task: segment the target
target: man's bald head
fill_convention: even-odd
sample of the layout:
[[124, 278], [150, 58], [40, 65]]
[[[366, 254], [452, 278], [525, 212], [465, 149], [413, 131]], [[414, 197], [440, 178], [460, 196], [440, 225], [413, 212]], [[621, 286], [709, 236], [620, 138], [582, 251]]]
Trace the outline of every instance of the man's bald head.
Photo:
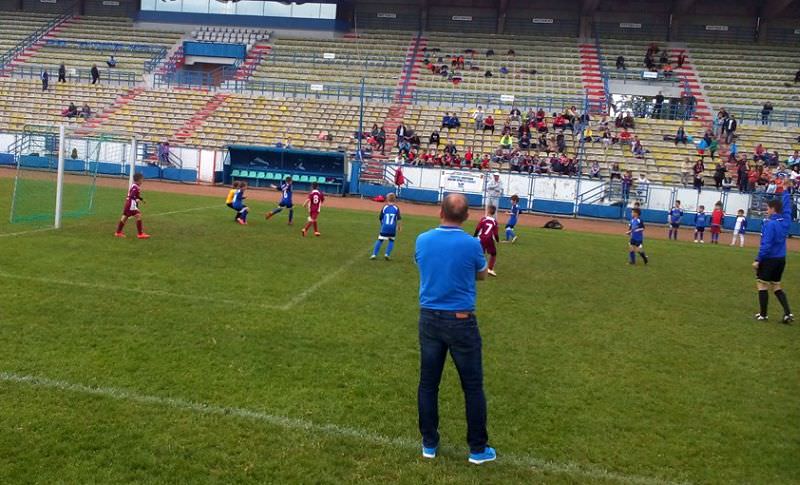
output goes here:
[[467, 198], [461, 194], [448, 194], [443, 199], [441, 207], [441, 219], [445, 225], [462, 225], [468, 218], [469, 214], [468, 210], [469, 208]]

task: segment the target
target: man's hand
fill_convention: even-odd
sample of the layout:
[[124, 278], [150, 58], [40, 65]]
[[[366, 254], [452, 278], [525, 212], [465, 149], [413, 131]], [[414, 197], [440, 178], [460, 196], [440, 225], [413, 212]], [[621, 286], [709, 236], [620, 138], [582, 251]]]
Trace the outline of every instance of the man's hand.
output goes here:
[[754, 261], [752, 265], [752, 267], [756, 270], [760, 269], [759, 268], [759, 263], [758, 261]]

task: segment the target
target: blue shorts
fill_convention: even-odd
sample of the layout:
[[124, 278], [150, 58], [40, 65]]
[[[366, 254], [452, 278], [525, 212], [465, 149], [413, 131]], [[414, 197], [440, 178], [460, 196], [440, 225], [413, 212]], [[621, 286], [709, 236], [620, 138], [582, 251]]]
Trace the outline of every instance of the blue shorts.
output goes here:
[[702, 233], [704, 233], [705, 227], [696, 227], [696, 231]]
[[278, 207], [282, 207], [290, 209], [293, 208], [293, 205], [291, 201], [281, 200], [278, 205], [280, 206]]
[[378, 237], [379, 240], [388, 240], [392, 241], [396, 238], [396, 234], [392, 233], [393, 234], [385, 233], [380, 233]]
[[672, 228], [676, 229], [680, 228], [680, 223], [678, 222], [671, 222], [670, 225]]
[[640, 247], [643, 245], [643, 240], [630, 239], [630, 241], [629, 242], [631, 246]]

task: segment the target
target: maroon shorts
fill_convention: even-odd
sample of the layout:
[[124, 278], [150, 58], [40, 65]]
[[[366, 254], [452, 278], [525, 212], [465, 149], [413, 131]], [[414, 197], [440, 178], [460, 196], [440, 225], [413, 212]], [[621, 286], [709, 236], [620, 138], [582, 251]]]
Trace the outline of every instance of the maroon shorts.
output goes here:
[[132, 217], [139, 214], [138, 206], [136, 202], [132, 201], [126, 201], [123, 211], [123, 216], [128, 217]]
[[313, 211], [309, 213], [309, 220], [313, 222], [316, 221], [319, 215], [319, 212], [317, 211]]
[[495, 257], [497, 253], [494, 239], [481, 239], [481, 245], [485, 253]]
[[712, 224], [710, 227], [711, 234], [720, 234], [721, 230], [721, 226], [720, 225]]

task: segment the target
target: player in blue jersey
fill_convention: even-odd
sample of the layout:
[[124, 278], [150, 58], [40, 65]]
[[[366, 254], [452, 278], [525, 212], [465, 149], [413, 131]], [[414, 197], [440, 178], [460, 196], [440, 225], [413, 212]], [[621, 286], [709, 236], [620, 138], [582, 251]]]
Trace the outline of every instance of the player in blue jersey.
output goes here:
[[283, 181], [278, 189], [281, 193], [281, 198], [278, 207], [267, 213], [264, 217], [268, 220], [280, 212], [285, 208], [289, 210], [288, 224], [293, 225], [293, 206], [292, 195], [293, 191], [292, 186], [292, 178], [288, 175], [284, 182]]
[[521, 211], [519, 207], [519, 198], [516, 194], [512, 195], [510, 199], [512, 204], [509, 214], [510, 216], [507, 222], [505, 229], [505, 242], [515, 243], [518, 239], [515, 233], [514, 229], [518, 221], [518, 217]]
[[247, 182], [240, 182], [238, 189], [234, 193], [232, 199], [231, 207], [238, 212], [236, 220], [240, 225], [247, 225], [247, 219], [249, 208], [245, 205], [244, 201], [246, 198], [245, 192], [247, 188]]
[[636, 252], [638, 252], [645, 265], [649, 262], [648, 258], [645, 253], [643, 247], [644, 231], [645, 227], [640, 218], [642, 212], [637, 208], [633, 208], [631, 212], [631, 219], [629, 229], [627, 233], [630, 237], [629, 260], [629, 264], [634, 265], [636, 262]]
[[704, 232], [708, 222], [708, 216], [705, 212], [705, 208], [702, 204], [698, 207], [698, 211], [695, 217], [695, 224], [694, 243], [698, 243], [704, 244]]
[[[792, 198], [787, 185], [780, 199], [776, 197], [768, 202], [767, 219], [763, 221], [761, 239], [759, 251], [753, 264], [756, 274], [760, 312], [754, 316], [759, 321], [768, 320], [768, 295], [770, 288], [783, 308], [784, 312], [782, 323], [791, 324], [794, 318], [781, 282], [786, 263], [787, 238], [791, 224]], [[787, 184], [786, 179], [778, 179], [778, 183], [782, 185]]]
[[683, 217], [684, 213], [681, 207], [681, 202], [677, 199], [673, 208], [669, 211], [668, 215], [669, 235], [668, 240], [677, 240], [682, 217]]
[[384, 259], [389, 260], [393, 248], [396, 235], [400, 228], [399, 226], [401, 218], [400, 211], [396, 204], [396, 197], [394, 193], [389, 193], [386, 198], [387, 203], [382, 209], [379, 215], [379, 219], [381, 223], [381, 228], [370, 259], [376, 259], [379, 252], [384, 241], [388, 241]]

